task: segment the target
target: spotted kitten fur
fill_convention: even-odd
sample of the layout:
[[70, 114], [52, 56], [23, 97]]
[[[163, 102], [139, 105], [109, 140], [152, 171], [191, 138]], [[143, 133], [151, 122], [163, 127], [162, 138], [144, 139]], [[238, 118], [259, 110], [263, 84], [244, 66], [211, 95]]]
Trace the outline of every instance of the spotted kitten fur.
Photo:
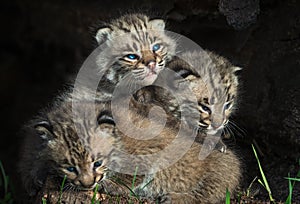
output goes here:
[[[121, 188], [108, 178], [113, 173], [107, 169], [107, 165], [113, 163], [115, 158], [112, 146], [115, 141], [111, 136], [111, 130], [106, 128], [106, 125], [99, 125], [97, 119], [98, 116], [101, 112], [106, 110], [106, 104], [96, 104], [85, 102], [79, 102], [79, 109], [72, 109], [72, 103], [68, 102], [57, 102], [51, 110], [44, 111], [40, 116], [24, 127], [23, 132], [24, 139], [19, 166], [22, 183], [24, 188], [27, 192], [27, 195], [33, 200], [45, 183], [46, 179], [51, 180], [59, 191], [64, 176], [66, 176], [66, 182], [64, 186], [64, 190], [76, 191], [87, 190], [92, 190], [98, 182], [102, 191], [107, 187], [117, 192]], [[95, 110], [99, 112], [96, 115]]]
[[110, 98], [116, 85], [116, 84], [127, 76], [129, 77], [128, 87], [136, 83], [143, 86], [149, 85], [153, 83], [159, 74], [164, 68], [167, 62], [175, 55], [176, 43], [165, 31], [165, 22], [160, 19], [154, 19], [150, 20], [147, 16], [140, 14], [128, 14], [114, 20], [97, 31], [96, 38], [100, 48], [100, 52], [97, 58], [97, 65], [100, 73], [104, 75], [98, 87], [99, 91], [107, 94]]
[[[169, 114], [194, 127], [207, 134], [213, 135], [220, 131], [223, 131], [226, 126], [229, 122], [229, 118], [235, 109], [238, 97], [238, 78], [236, 74], [241, 68], [234, 66], [226, 59], [210, 51], [202, 51], [186, 52], [175, 58], [167, 65], [171, 72], [162, 73], [154, 85], [161, 82], [165, 84], [166, 89], [158, 87], [147, 87], [143, 94], [138, 100], [161, 106]], [[177, 98], [169, 91], [173, 89], [173, 93], [177, 93]], [[181, 115], [183, 111], [186, 115]]]
[[[203, 160], [199, 160], [199, 153], [202, 147], [200, 143], [195, 142], [186, 135], [194, 134], [190, 128], [184, 129], [184, 134], [178, 137], [179, 123], [174, 121], [166, 124], [163, 130], [155, 137], [151, 139], [145, 140], [134, 139], [131, 135], [127, 135], [120, 131], [114, 123], [113, 118], [108, 116], [105, 118], [110, 118], [111, 122], [103, 121], [104, 124], [110, 125], [113, 130], [114, 137], [120, 137], [122, 146], [122, 151], [134, 156], [131, 158], [125, 158], [118, 160], [123, 168], [129, 168], [133, 173], [137, 163], [138, 170], [134, 190], [137, 195], [143, 198], [151, 199], [154, 203], [184, 203], [188, 204], [209, 203], [220, 203], [224, 202], [226, 189], [233, 193], [238, 186], [241, 175], [241, 167], [239, 159], [232, 151], [228, 150], [226, 154], [213, 150], [209, 156]], [[152, 129], [158, 126], [159, 121], [151, 121], [141, 115], [134, 112], [127, 113], [121, 106], [118, 110], [122, 122], [127, 123], [129, 119], [133, 121], [134, 125], [129, 125], [127, 129], [146, 128], [152, 125]], [[141, 155], [154, 155], [163, 151], [166, 151], [163, 155], [149, 159], [142, 159]], [[127, 181], [126, 185], [131, 186], [132, 179], [128, 179], [128, 175], [121, 175], [120, 176], [121, 181], [124, 176]], [[173, 142], [177, 144], [175, 148], [168, 149]], [[138, 171], [144, 171], [148, 169], [148, 173], [140, 175]], [[168, 163], [175, 158], [178, 160], [173, 163]], [[148, 132], [144, 130], [144, 135]], [[155, 114], [162, 114], [158, 112]]]

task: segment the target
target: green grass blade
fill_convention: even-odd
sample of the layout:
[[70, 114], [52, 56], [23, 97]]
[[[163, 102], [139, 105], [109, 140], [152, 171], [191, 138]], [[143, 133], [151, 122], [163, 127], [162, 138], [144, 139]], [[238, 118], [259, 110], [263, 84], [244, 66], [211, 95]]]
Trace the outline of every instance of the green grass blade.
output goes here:
[[62, 182], [60, 189], [60, 192], [59, 199], [58, 203], [61, 204], [62, 194], [65, 183], [67, 176], [65, 175]]
[[267, 190], [265, 184], [259, 179], [258, 178], [258, 182]]
[[271, 190], [269, 186], [268, 182], [261, 166], [258, 156], [254, 147], [252, 143], [252, 148], [254, 152], [259, 168], [263, 181], [265, 189], [268, 191], [269, 197], [271, 202], [274, 202], [275, 201], [272, 196]]
[[[287, 178], [286, 176], [285, 179], [288, 179], [289, 190], [289, 194], [285, 202], [285, 204], [291, 204], [292, 202], [292, 194], [294, 186], [296, 181], [299, 182], [300, 182], [300, 170], [299, 170], [295, 178], [291, 178], [289, 173]], [[292, 182], [293, 180], [293, 184]]]
[[230, 204], [230, 193], [226, 187], [226, 204]]
[[7, 177], [3, 166], [1, 161], [0, 160], [0, 165], [1, 173], [3, 178], [4, 188], [4, 193], [7, 194], [8, 190], [8, 177]]
[[[289, 192], [289, 194], [285, 202], [285, 204], [291, 204], [292, 198], [292, 194], [293, 186], [291, 180], [288, 180]], [[290, 174], [288, 174], [288, 177], [290, 177]]]
[[133, 177], [131, 189], [130, 194], [130, 199], [129, 203], [133, 203], [131, 199], [132, 199], [132, 195], [133, 196], [139, 199], [138, 195], [133, 191], [135, 187], [135, 183], [138, 169], [138, 167], [137, 165], [133, 176]]
[[151, 183], [154, 179], [152, 179], [148, 182], [141, 188], [142, 190]]
[[247, 197], [250, 197], [250, 191], [254, 182], [257, 180], [257, 175], [251, 182], [247, 189], [246, 194]]
[[96, 197], [98, 190], [99, 185], [97, 183], [96, 185], [93, 196], [91, 202], [93, 204], [95, 204], [96, 198]]
[[46, 204], [47, 202], [46, 198], [42, 198], [42, 204]]
[[135, 193], [131, 188], [131, 187], [128, 186], [124, 183], [126, 182], [124, 182], [120, 179], [119, 178], [115, 178], [114, 181], [122, 185], [127, 188], [130, 192], [131, 193], [135, 196], [136, 196]]
[[138, 166], [136, 166], [136, 168], [133, 176], [134, 176], [132, 181], [132, 185], [131, 189], [133, 190], [135, 186], [136, 177], [138, 169]]
[[295, 181], [300, 182], [300, 178], [290, 178], [284, 177], [287, 179], [291, 181]]

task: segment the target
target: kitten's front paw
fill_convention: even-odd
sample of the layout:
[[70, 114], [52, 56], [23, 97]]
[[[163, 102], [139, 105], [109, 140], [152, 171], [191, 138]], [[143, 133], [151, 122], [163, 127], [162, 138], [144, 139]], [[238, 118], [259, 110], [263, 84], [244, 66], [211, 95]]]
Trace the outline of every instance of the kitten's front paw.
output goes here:
[[217, 142], [216, 149], [223, 153], [226, 153], [227, 149], [227, 147], [225, 143], [221, 140], [220, 140], [218, 144]]
[[148, 197], [147, 192], [142, 188], [138, 187], [134, 189], [134, 191], [135, 195], [139, 197], [140, 198], [144, 198]]
[[145, 87], [137, 91], [134, 95], [134, 99], [139, 102], [144, 104], [149, 103], [152, 101], [152, 92], [149, 87]]

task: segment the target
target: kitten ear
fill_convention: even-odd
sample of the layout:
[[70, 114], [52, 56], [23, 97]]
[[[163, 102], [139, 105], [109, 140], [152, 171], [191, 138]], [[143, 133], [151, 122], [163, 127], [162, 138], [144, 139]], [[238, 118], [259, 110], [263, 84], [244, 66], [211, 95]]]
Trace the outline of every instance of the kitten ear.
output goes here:
[[165, 28], [165, 24], [164, 20], [160, 19], [154, 19], [149, 21], [150, 27], [154, 30], [164, 30]]
[[34, 127], [34, 128], [38, 133], [41, 138], [46, 140], [50, 140], [49, 136], [52, 135], [52, 125], [47, 121], [41, 121], [36, 123], [35, 123], [33, 127]]
[[114, 119], [113, 118], [109, 112], [108, 111], [104, 111], [100, 113], [97, 119], [98, 125], [100, 125], [106, 123], [111, 125], [115, 125]]
[[110, 28], [106, 27], [104, 28], [102, 28], [98, 30], [95, 37], [99, 45], [103, 43], [104, 42], [109, 39], [112, 31]]
[[231, 67], [231, 68], [234, 74], [235, 73], [239, 71], [243, 69], [241, 67], [233, 66], [235, 67]]
[[108, 111], [104, 111], [100, 113], [97, 119], [97, 122], [101, 131], [112, 135], [114, 131], [115, 123], [115, 122], [112, 116], [111, 115]]

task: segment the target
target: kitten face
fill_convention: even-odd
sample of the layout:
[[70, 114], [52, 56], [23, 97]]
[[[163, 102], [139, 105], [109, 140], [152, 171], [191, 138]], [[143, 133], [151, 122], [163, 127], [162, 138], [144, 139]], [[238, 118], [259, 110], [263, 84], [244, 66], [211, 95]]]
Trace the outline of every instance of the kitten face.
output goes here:
[[135, 15], [126, 15], [114, 21], [107, 27], [99, 29], [97, 33], [96, 38], [99, 44], [106, 42], [110, 50], [108, 52], [105, 58], [110, 60], [109, 64], [114, 67], [108, 71], [107, 78], [114, 83], [118, 82], [126, 73], [131, 72], [137, 81], [142, 81], [144, 85], [149, 85], [153, 83], [159, 73], [164, 67], [167, 61], [170, 60], [171, 56], [175, 54], [175, 42], [165, 34], [164, 29], [165, 25], [164, 21], [159, 19], [149, 20], [147, 16], [137, 14]]
[[[235, 73], [236, 71], [240, 70], [240, 68], [232, 66], [227, 60], [212, 53], [208, 52], [209, 59], [205, 58], [202, 53], [191, 53], [184, 55], [182, 59], [187, 62], [193, 62], [193, 66], [187, 65], [187, 63], [178, 62], [170, 66], [179, 74], [185, 81], [189, 83], [189, 87], [196, 96], [198, 105], [197, 110], [200, 115], [200, 119], [198, 123], [199, 127], [206, 130], [207, 134], [216, 134], [218, 131], [223, 129], [229, 121], [229, 118], [234, 109], [236, 102], [237, 89], [238, 85], [237, 77]], [[199, 60], [199, 63], [196, 61]]]
[[49, 121], [44, 121], [36, 125], [35, 128], [38, 132], [41, 138], [47, 142], [47, 154], [52, 163], [50, 171], [52, 175], [56, 175], [62, 178], [66, 175], [66, 183], [64, 187], [65, 189], [78, 190], [90, 190], [102, 182], [106, 179], [107, 171], [108, 156], [112, 150], [105, 145], [109, 143], [106, 136], [110, 134], [108, 129], [98, 124], [97, 119], [89, 117], [92, 110], [83, 109], [78, 118], [73, 118], [70, 107], [70, 106], [66, 107], [63, 107], [57, 111], [48, 113]]
[[199, 126], [205, 129], [206, 129], [208, 134], [214, 134], [225, 127], [229, 120], [229, 116], [231, 115], [232, 109], [235, 102], [234, 99], [230, 100], [224, 100], [214, 101], [216, 97], [212, 96], [210, 101], [208, 98], [201, 98], [198, 102], [198, 109], [200, 113], [200, 117]]
[[62, 165], [60, 167], [60, 171], [65, 175], [66, 175], [70, 185], [77, 189], [82, 190], [90, 190], [97, 186], [95, 185], [98, 183], [104, 178], [106, 171], [104, 160], [102, 160], [102, 158], [97, 159], [93, 159], [93, 157], [92, 156], [88, 156], [84, 161], [82, 159], [78, 160], [73, 160], [73, 162], [66, 162]]

